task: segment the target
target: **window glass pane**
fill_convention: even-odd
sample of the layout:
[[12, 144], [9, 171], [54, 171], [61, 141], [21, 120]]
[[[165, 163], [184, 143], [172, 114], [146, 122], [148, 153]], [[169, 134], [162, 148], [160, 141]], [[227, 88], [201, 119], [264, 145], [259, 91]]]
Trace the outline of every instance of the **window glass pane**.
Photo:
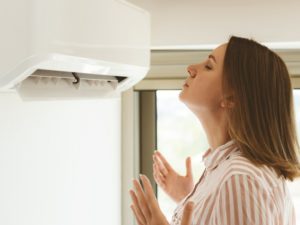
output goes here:
[[[204, 169], [204, 166], [202, 162], [202, 155], [209, 147], [204, 130], [195, 115], [181, 102], [178, 97], [181, 90], [164, 90], [160, 91], [157, 91], [157, 145], [158, 149], [166, 158], [175, 170], [182, 175], [186, 175], [185, 161], [186, 157], [191, 156], [193, 169], [194, 183], [197, 182]], [[171, 200], [163, 191], [159, 186], [157, 189], [158, 201], [162, 210], [170, 222], [174, 210], [176, 207], [176, 203]], [[299, 179], [294, 182], [288, 182], [288, 186], [292, 194], [297, 216], [297, 224], [300, 225], [300, 181]], [[295, 113], [296, 117], [297, 128], [300, 132], [300, 90], [294, 90]]]
[[[204, 131], [201, 125], [195, 115], [179, 100], [178, 96], [181, 90], [172, 91], [157, 91], [157, 148], [162, 153], [172, 166], [179, 174], [184, 175], [186, 174], [186, 170], [185, 161], [186, 157], [191, 156], [192, 162], [192, 167], [194, 178], [194, 184], [199, 179], [204, 169], [204, 165], [201, 161], [203, 152], [208, 149], [208, 145]], [[176, 207], [176, 203], [171, 200], [163, 191], [162, 189], [158, 187], [158, 200], [162, 210], [170, 222], [174, 210]]]

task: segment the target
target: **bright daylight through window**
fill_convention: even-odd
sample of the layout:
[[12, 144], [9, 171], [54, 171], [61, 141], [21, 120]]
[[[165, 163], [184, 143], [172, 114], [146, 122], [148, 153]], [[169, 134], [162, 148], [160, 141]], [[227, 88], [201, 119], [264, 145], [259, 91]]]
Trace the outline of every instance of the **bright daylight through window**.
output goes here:
[[[193, 169], [194, 183], [196, 183], [200, 177], [204, 169], [204, 166], [202, 162], [202, 155], [209, 146], [203, 129], [200, 123], [193, 113], [180, 101], [178, 97], [180, 91], [176, 90], [164, 91], [157, 91], [157, 148], [165, 157], [170, 163], [173, 168], [182, 175], [186, 175], [185, 162], [186, 157], [191, 156]], [[174, 210], [176, 207], [176, 203], [171, 200], [163, 191], [159, 186], [157, 190], [158, 200], [162, 210], [170, 222]], [[287, 182], [292, 195], [297, 216], [297, 225], [300, 225], [300, 178], [293, 183]], [[300, 125], [300, 90], [294, 89], [294, 95], [295, 109], [298, 134], [299, 139]]]

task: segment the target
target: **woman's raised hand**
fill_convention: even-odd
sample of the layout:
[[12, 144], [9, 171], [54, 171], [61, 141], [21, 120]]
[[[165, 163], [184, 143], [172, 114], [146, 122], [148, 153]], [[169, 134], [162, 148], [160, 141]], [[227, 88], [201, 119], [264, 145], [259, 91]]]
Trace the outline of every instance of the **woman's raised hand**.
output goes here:
[[[144, 175], [140, 176], [144, 189], [140, 184], [140, 182], [135, 179], [133, 180], [133, 184], [135, 188], [135, 191], [130, 189], [130, 193], [133, 203], [131, 207], [137, 221], [138, 225], [169, 225], [168, 221], [163, 214], [160, 209], [154, 193], [151, 186], [149, 179]], [[181, 220], [181, 225], [191, 225], [194, 202], [188, 202], [185, 207], [183, 213], [182, 222]]]
[[167, 195], [177, 203], [178, 203], [186, 196], [191, 192], [194, 186], [192, 171], [191, 164], [191, 159], [189, 156], [186, 160], [186, 175], [184, 176], [179, 175], [170, 165], [165, 158], [159, 151], [155, 151], [153, 155], [153, 176], [155, 181], [164, 191]]
[[130, 193], [133, 203], [131, 206], [131, 208], [134, 214], [139, 225], [169, 225], [168, 221], [167, 220], [163, 214], [160, 209], [154, 193], [150, 182], [148, 178], [144, 175], [140, 176], [144, 189], [144, 191], [139, 181], [135, 179], [134, 178], [133, 183], [135, 190], [130, 190]]

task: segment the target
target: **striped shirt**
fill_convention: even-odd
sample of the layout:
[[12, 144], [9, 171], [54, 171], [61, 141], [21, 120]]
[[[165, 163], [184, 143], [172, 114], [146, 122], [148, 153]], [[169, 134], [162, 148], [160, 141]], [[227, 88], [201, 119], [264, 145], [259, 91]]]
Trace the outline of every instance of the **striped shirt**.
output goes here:
[[213, 150], [209, 149], [201, 156], [205, 166], [204, 172], [192, 191], [177, 205], [172, 218], [171, 225], [180, 225], [184, 206], [189, 200], [195, 203], [194, 207], [192, 225], [295, 225], [296, 223], [294, 206], [285, 180], [277, 176], [274, 169], [266, 166], [258, 167], [253, 164], [246, 158], [241, 153], [235, 144], [235, 140], [233, 139]]

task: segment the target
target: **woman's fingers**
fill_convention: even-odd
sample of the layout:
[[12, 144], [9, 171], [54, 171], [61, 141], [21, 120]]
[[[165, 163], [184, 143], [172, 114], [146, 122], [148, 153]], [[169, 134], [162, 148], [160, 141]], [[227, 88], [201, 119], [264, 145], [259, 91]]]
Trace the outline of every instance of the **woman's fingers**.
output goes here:
[[154, 153], [163, 164], [163, 165], [167, 170], [168, 172], [173, 170], [169, 163], [167, 161], [164, 157], [159, 151], [155, 151]]
[[133, 202], [133, 207], [134, 213], [138, 221], [142, 224], [146, 224], [146, 220], [140, 208], [138, 200], [133, 190], [130, 190], [130, 195]]
[[155, 165], [153, 165], [153, 176], [155, 181], [158, 185], [164, 189], [165, 187], [165, 179], [160, 173], [159, 174], [155, 168]]
[[131, 205], [131, 208], [137, 220], [139, 225], [159, 224], [163, 225], [167, 225], [168, 223], [160, 209], [154, 193], [149, 179], [144, 175], [140, 175], [140, 178], [143, 185], [143, 189], [140, 183], [135, 179], [133, 181], [134, 186], [136, 190], [136, 194], [133, 190], [130, 190], [130, 194], [133, 201], [133, 205]]
[[192, 223], [192, 215], [194, 207], [194, 203], [192, 202], [188, 202], [184, 208], [183, 215], [181, 223], [181, 225], [191, 225]]
[[160, 171], [157, 164], [155, 162], [153, 165], [153, 173], [156, 173], [157, 177], [159, 177], [161, 181], [165, 182], [166, 178]]
[[192, 169], [191, 158], [189, 157], [187, 158], [186, 159], [186, 175], [187, 177], [191, 176], [192, 178]]
[[134, 186], [136, 190], [136, 195], [138, 200], [139, 206], [143, 214], [146, 219], [146, 220], [150, 220], [151, 215], [150, 212], [150, 208], [149, 210], [148, 205], [145, 194], [142, 188], [140, 183], [135, 179], [133, 181]]
[[149, 180], [145, 175], [142, 175], [140, 176], [144, 187], [145, 193], [146, 198], [148, 203], [149, 208], [152, 213], [154, 212], [158, 212], [156, 211], [160, 209], [159, 208], [156, 198], [156, 197], [153, 191], [151, 184]]
[[155, 164], [157, 165], [160, 172], [161, 173], [165, 176], [167, 176], [168, 172], [168, 171], [165, 167], [161, 161], [161, 159], [160, 161], [154, 153], [153, 158], [154, 164]]
[[138, 225], [146, 225], [146, 222], [144, 222], [140, 219], [138, 214], [137, 211], [136, 206], [132, 205], [130, 206], [136, 218]]

